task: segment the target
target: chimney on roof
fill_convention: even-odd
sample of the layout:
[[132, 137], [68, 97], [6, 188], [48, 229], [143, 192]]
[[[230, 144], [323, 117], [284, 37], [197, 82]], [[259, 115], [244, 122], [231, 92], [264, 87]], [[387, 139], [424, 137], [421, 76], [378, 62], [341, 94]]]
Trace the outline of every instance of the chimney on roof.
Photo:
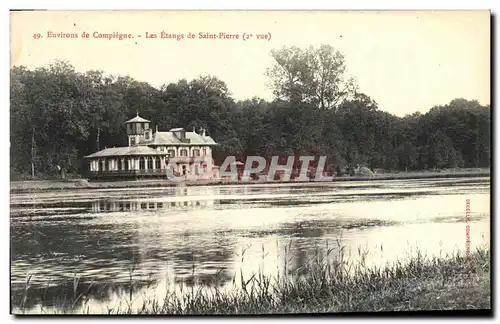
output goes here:
[[158, 132], [158, 125], [156, 125], [156, 131], [154, 132]]
[[201, 135], [203, 136], [206, 136], [206, 132], [205, 128], [203, 128], [201, 129], [202, 133]]
[[194, 125], [193, 127], [193, 133], [197, 134], [196, 133], [196, 130]]

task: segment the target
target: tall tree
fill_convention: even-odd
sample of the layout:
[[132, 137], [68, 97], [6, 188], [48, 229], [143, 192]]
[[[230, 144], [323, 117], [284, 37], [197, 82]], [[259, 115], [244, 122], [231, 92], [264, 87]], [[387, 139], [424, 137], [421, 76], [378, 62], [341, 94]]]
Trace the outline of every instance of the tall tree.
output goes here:
[[[31, 70], [24, 67], [12, 67], [11, 72], [10, 103], [11, 179], [31, 178], [33, 164], [36, 177], [50, 177], [58, 164], [72, 174], [89, 169], [82, 157], [105, 147], [127, 145], [124, 122], [139, 112], [163, 130], [184, 126], [187, 130], [204, 128], [220, 144], [215, 150], [216, 162], [220, 164], [227, 155], [235, 155], [239, 158], [248, 155], [327, 155], [329, 165], [363, 164], [372, 168], [411, 170], [456, 167], [489, 167], [491, 158], [490, 127], [491, 115], [490, 106], [483, 106], [474, 100], [456, 99], [445, 105], [434, 107], [424, 114], [417, 113], [401, 118], [380, 110], [376, 102], [366, 94], [356, 93], [345, 98], [337, 96], [340, 104], [331, 104], [337, 109], [329, 109], [336, 88], [326, 81], [332, 76], [317, 66], [328, 66], [328, 58], [339, 61], [326, 46], [323, 53], [294, 49], [283, 57], [282, 66], [286, 67], [283, 78], [275, 79], [284, 99], [270, 102], [257, 98], [235, 102], [226, 84], [215, 76], [204, 76], [191, 80], [180, 80], [157, 89], [145, 82], [140, 82], [129, 77], [117, 77], [106, 75], [101, 71], [76, 72], [72, 66], [64, 62], [56, 62], [48, 66]], [[288, 74], [293, 82], [282, 82]], [[329, 62], [340, 72], [341, 65]], [[331, 93], [320, 89], [335, 89]]]
[[345, 100], [352, 96], [357, 91], [357, 84], [353, 78], [347, 76], [347, 70], [344, 55], [340, 52], [330, 45], [322, 45], [316, 48], [312, 46], [307, 49], [300, 48], [295, 46], [286, 47], [270, 52], [276, 63], [266, 71], [266, 75], [270, 78], [270, 86], [276, 98], [283, 100], [290, 101], [294, 103], [301, 102], [311, 103], [321, 109], [335, 109]]

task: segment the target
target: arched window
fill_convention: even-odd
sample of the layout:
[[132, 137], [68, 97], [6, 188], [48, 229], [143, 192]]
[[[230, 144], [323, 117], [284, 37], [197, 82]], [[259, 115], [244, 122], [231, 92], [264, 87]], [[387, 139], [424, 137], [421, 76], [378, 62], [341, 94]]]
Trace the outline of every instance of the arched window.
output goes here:
[[152, 169], [153, 167], [153, 162], [152, 157], [147, 157], [147, 167], [148, 169]]
[[193, 152], [193, 156], [198, 157], [200, 156], [200, 150], [198, 149], [194, 149]]
[[175, 157], [175, 150], [173, 149], [169, 149], [167, 152], [169, 157]]
[[155, 160], [155, 168], [157, 169], [161, 169], [161, 160], [158, 156]]
[[186, 148], [185, 150], [184, 148], [180, 150], [180, 156], [188, 156], [188, 152]]
[[145, 161], [144, 157], [140, 157], [139, 160], [139, 168], [140, 170], [144, 170], [145, 168]]

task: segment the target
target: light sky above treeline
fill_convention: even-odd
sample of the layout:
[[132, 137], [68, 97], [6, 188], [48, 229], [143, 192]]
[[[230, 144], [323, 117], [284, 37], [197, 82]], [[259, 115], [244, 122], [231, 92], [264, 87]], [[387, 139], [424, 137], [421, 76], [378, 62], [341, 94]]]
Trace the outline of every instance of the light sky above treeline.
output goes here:
[[[223, 12], [179, 11], [33, 11], [35, 12], [11, 12], [11, 66], [23, 65], [31, 69], [48, 65], [57, 59], [70, 62], [77, 71], [102, 70], [107, 74], [128, 76], [156, 87], [183, 79], [190, 80], [201, 75], [214, 75], [226, 82], [234, 99], [241, 100], [257, 97], [272, 101], [272, 92], [268, 87], [269, 80], [263, 73], [274, 63], [269, 51], [292, 45], [306, 48], [329, 43], [345, 55], [348, 73], [357, 79], [359, 90], [373, 98], [382, 110], [401, 116], [418, 111], [424, 113], [434, 106], [447, 104], [454, 98], [476, 99], [482, 104], [490, 104], [490, 13], [486, 11], [401, 11], [397, 12], [275, 11], [227, 11]], [[135, 38], [122, 40], [94, 38], [94, 32], [132, 34]], [[218, 33], [239, 34], [239, 39], [199, 39], [200, 33]], [[47, 38], [48, 33], [78, 34], [78, 38]], [[184, 34], [184, 39], [160, 38], [161, 31], [170, 34]], [[271, 40], [257, 39], [256, 34], [271, 35]], [[243, 33], [252, 34], [252, 39], [242, 40]], [[187, 39], [188, 32], [198, 36], [194, 39]], [[157, 34], [158, 38], [146, 38], [146, 34]], [[88, 39], [80, 37], [85, 31], [90, 35]]]

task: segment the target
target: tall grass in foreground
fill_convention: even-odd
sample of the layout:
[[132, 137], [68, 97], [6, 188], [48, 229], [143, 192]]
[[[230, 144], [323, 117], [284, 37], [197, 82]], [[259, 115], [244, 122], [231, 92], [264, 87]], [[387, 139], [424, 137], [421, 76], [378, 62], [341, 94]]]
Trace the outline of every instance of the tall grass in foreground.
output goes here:
[[[345, 312], [387, 311], [445, 309], [491, 309], [490, 274], [490, 249], [478, 249], [467, 257], [458, 252], [443, 258], [436, 257], [428, 258], [420, 254], [403, 263], [399, 262], [389, 266], [366, 268], [362, 263], [354, 264], [346, 261], [324, 257], [311, 258], [309, 262], [290, 275], [267, 276], [260, 272], [248, 278], [241, 276], [239, 286], [229, 291], [221, 290], [217, 284], [207, 287], [186, 289], [183, 294], [168, 293], [162, 300], [154, 299], [144, 301], [140, 307], [131, 308], [132, 293], [124, 298], [124, 307], [109, 308], [103, 313], [112, 314], [255, 314]], [[75, 313], [71, 305], [75, 302], [64, 302], [63, 313]], [[86, 313], [90, 310], [83, 305], [76, 313]]]

